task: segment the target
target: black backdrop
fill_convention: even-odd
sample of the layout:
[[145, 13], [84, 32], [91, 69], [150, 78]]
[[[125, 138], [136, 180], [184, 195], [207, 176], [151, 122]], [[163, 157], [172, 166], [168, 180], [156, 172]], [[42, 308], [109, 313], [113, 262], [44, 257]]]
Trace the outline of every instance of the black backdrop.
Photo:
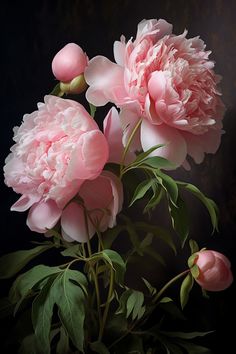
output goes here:
[[[227, 110], [224, 120], [224, 128], [226, 133], [222, 138], [222, 144], [216, 155], [207, 157], [202, 164], [193, 166], [191, 171], [187, 172], [180, 168], [176, 173], [178, 177], [196, 184], [204, 192], [215, 200], [220, 209], [220, 233], [213, 236], [210, 235], [209, 221], [199, 205], [191, 204], [192, 222], [192, 236], [199, 240], [200, 244], [219, 251], [227, 255], [231, 261], [235, 275], [236, 229], [235, 219], [236, 215], [235, 147], [236, 77], [235, 63], [236, 47], [236, 26], [235, 22], [236, 4], [235, 0], [158, 0], [117, 0], [113, 1], [107, 0], [62, 0], [52, 1], [43, 0], [39, 1], [1, 1], [1, 49], [1, 56], [3, 60], [1, 67], [1, 85], [2, 90], [1, 101], [1, 167], [12, 143], [12, 127], [20, 124], [23, 113], [29, 113], [36, 109], [36, 103], [42, 100], [44, 95], [51, 90], [55, 83], [51, 68], [51, 61], [56, 52], [69, 42], [76, 42], [85, 50], [90, 58], [99, 53], [113, 59], [112, 48], [113, 42], [123, 34], [128, 38], [135, 34], [138, 22], [145, 18], [163, 18], [174, 24], [174, 33], [179, 34], [187, 27], [190, 37], [199, 35], [213, 52], [211, 57], [216, 63], [216, 71], [223, 76], [222, 87], [223, 97]], [[213, 294], [208, 304], [195, 301], [188, 311], [193, 318], [199, 310], [196, 306], [203, 306], [202, 311], [206, 311], [210, 318], [211, 327], [217, 330], [217, 335], [210, 336], [209, 343], [217, 353], [228, 349], [233, 342], [233, 331], [229, 322], [234, 321], [233, 312], [234, 308], [235, 284], [222, 293]], [[30, 246], [28, 241], [32, 239], [32, 234], [25, 225], [26, 214], [10, 212], [10, 207], [18, 196], [4, 185], [2, 173], [1, 178], [1, 253]], [[173, 262], [173, 269], [177, 265]]]

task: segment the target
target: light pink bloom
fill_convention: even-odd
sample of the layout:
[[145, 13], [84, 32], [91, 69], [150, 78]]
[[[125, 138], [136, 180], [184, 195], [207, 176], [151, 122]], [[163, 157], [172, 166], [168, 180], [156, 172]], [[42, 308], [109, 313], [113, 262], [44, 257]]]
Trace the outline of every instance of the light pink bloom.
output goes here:
[[74, 43], [69, 43], [62, 48], [54, 57], [52, 63], [52, 70], [55, 77], [60, 81], [64, 82], [68, 82], [80, 75], [84, 73], [85, 68], [88, 63], [88, 59], [86, 54], [81, 48], [81, 47]]
[[[79, 195], [82, 199], [84, 203], [84, 207], [75, 202], [71, 202], [62, 212], [61, 220], [62, 236], [68, 241], [72, 241], [85, 242], [94, 235], [96, 230], [103, 232], [108, 228], [112, 228], [116, 223], [116, 215], [120, 212], [123, 201], [123, 189], [120, 179], [112, 173], [108, 171], [103, 171], [100, 176], [93, 180], [84, 182], [79, 191]], [[87, 213], [87, 228], [86, 225], [85, 208]]]
[[205, 43], [198, 37], [186, 39], [187, 31], [180, 35], [172, 35], [172, 25], [163, 20], [144, 20], [139, 23], [135, 41], [131, 38], [127, 43], [124, 36], [114, 43], [114, 51], [115, 63], [102, 56], [98, 56], [92, 59], [85, 71], [85, 79], [90, 86], [86, 94], [88, 101], [99, 107], [110, 101], [120, 107], [122, 120], [131, 131], [130, 122], [133, 121], [133, 127], [142, 116], [143, 121], [140, 131], [140, 147], [145, 151], [154, 145], [162, 143], [167, 145], [152, 153], [169, 159], [178, 166], [182, 164], [189, 168], [186, 158], [188, 154], [198, 163], [202, 162], [205, 153], [215, 153], [219, 147], [222, 131], [222, 119], [224, 108], [217, 85], [220, 79], [213, 71], [214, 63], [208, 59], [210, 52], [205, 50]]
[[[109, 111], [103, 122], [103, 128], [104, 134], [108, 142], [109, 146], [109, 155], [108, 162], [120, 164], [123, 162], [123, 159], [125, 140], [123, 145], [122, 139], [123, 140], [123, 136], [122, 123], [118, 112], [114, 106]], [[128, 151], [125, 159], [124, 164], [129, 164], [134, 160], [136, 156], [133, 151]]]
[[74, 101], [53, 96], [45, 96], [45, 103], [38, 103], [38, 111], [24, 115], [22, 126], [14, 128], [14, 136], [15, 144], [11, 149], [12, 151], [6, 160], [6, 164], [4, 168], [5, 178], [5, 183], [16, 192], [22, 194], [19, 200], [12, 206], [11, 210], [22, 211], [31, 208], [27, 223], [32, 230], [39, 232], [44, 232], [56, 223], [60, 215], [60, 211], [74, 196], [85, 181], [94, 179], [99, 176], [108, 158], [108, 145], [105, 137], [95, 122], [82, 105]]
[[197, 282], [203, 289], [211, 291], [218, 291], [223, 290], [229, 287], [233, 280], [233, 276], [230, 268], [231, 266], [229, 260], [222, 254], [218, 252], [209, 250], [204, 250], [196, 253], [196, 258], [194, 262], [199, 268], [199, 276], [195, 279]]

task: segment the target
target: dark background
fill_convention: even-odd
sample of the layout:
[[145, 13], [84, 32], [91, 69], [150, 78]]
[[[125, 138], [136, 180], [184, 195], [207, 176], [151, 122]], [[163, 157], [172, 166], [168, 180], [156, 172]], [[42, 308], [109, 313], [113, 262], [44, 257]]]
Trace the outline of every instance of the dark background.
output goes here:
[[[157, 0], [153, 1], [141, 0], [118, 0], [114, 1], [106, 0], [94, 1], [84, 0], [50, 1], [43, 0], [39, 1], [1, 1], [1, 8], [1, 56], [3, 60], [1, 68], [1, 85], [2, 90], [1, 101], [1, 169], [12, 145], [12, 127], [20, 124], [24, 113], [29, 113], [36, 109], [36, 103], [43, 100], [43, 96], [51, 91], [55, 83], [51, 68], [51, 62], [55, 54], [68, 42], [75, 42], [82, 47], [90, 58], [101, 53], [113, 60], [112, 45], [123, 34], [128, 38], [135, 35], [138, 22], [145, 18], [163, 18], [174, 25], [174, 33], [179, 34], [187, 27], [188, 37], [199, 36], [205, 41], [208, 50], [212, 50], [211, 58], [216, 62], [215, 71], [223, 76], [222, 85], [223, 99], [227, 109], [224, 120], [225, 133], [222, 138], [221, 147], [214, 156], [208, 156], [201, 165], [192, 165], [191, 171], [187, 172], [180, 168], [176, 173], [177, 177], [195, 184], [206, 194], [215, 200], [220, 210], [220, 232], [212, 236], [208, 218], [199, 203], [190, 200], [190, 210], [192, 217], [191, 237], [197, 239], [202, 247], [218, 250], [228, 256], [231, 261], [234, 274], [236, 263], [235, 257], [236, 247], [236, 218], [235, 141], [236, 123], [235, 119], [236, 107], [236, 72], [235, 67], [236, 45], [236, 26], [235, 22], [236, 2], [232, 0], [175, 0]], [[216, 334], [210, 337], [207, 344], [213, 347], [215, 353], [232, 352], [228, 350], [234, 342], [233, 329], [230, 320], [234, 321], [233, 310], [234, 312], [235, 284], [223, 292], [212, 294], [209, 302], [196, 299], [185, 309], [194, 323], [198, 315], [205, 314], [209, 328], [217, 330]], [[10, 207], [18, 197], [13, 191], [4, 185], [2, 173], [1, 180], [1, 253], [30, 247], [29, 242], [35, 236], [25, 226], [26, 214], [10, 212]], [[175, 272], [180, 264], [172, 258], [170, 271]]]

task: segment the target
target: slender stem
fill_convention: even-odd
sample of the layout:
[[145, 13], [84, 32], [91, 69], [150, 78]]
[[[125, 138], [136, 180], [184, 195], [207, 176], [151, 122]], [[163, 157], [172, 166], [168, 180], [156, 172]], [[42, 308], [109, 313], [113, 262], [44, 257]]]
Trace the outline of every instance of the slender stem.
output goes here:
[[101, 341], [103, 334], [105, 326], [108, 313], [110, 304], [110, 300], [112, 296], [113, 292], [114, 280], [114, 271], [111, 267], [110, 270], [110, 281], [108, 295], [107, 300], [104, 311], [103, 315], [102, 324], [100, 328], [99, 334], [98, 341]]
[[97, 230], [97, 234], [99, 242], [99, 247], [98, 252], [101, 252], [99, 251], [104, 250], [104, 245], [102, 239], [101, 234], [99, 230]]
[[163, 286], [161, 290], [157, 293], [153, 300], [153, 302], [157, 302], [162, 295], [166, 290], [168, 288], [176, 281], [180, 278], [184, 276], [186, 274], [190, 272], [190, 269], [188, 269], [184, 271], [177, 275], [173, 278], [167, 283]]
[[123, 153], [121, 162], [120, 167], [120, 178], [122, 178], [123, 171], [123, 167], [125, 163], [125, 159], [129, 149], [134, 137], [142, 122], [142, 118], [140, 118], [133, 130], [128, 140], [127, 145], [126, 145]]

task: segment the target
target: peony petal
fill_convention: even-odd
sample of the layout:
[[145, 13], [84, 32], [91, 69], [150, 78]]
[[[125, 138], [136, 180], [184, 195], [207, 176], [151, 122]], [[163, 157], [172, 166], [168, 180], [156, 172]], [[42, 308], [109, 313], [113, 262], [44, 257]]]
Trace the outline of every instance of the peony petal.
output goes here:
[[84, 212], [82, 207], [76, 203], [72, 202], [63, 210], [61, 218], [61, 226], [63, 231], [63, 235], [65, 235], [67, 239], [76, 241], [81, 242], [83, 243], [88, 241], [88, 237], [90, 238], [94, 235], [95, 231], [92, 225], [88, 219], [89, 235], [87, 235], [87, 233], [85, 221]]
[[150, 78], [148, 82], [148, 88], [151, 98], [155, 101], [162, 99], [165, 95], [166, 89], [166, 79], [164, 73], [161, 71], [154, 71], [150, 76]]
[[124, 85], [123, 80], [124, 71], [122, 67], [112, 62], [105, 57], [101, 56], [97, 56], [90, 61], [88, 66], [85, 71], [85, 78], [86, 82], [90, 85], [86, 93], [86, 97], [88, 101], [96, 106], [102, 106], [109, 102], [109, 101], [114, 102], [114, 96], [117, 96], [117, 92], [119, 92], [120, 100], [122, 102], [126, 96], [126, 92], [124, 90]]
[[34, 204], [30, 209], [27, 220], [27, 226], [33, 231], [40, 233], [44, 233], [48, 230], [55, 226], [55, 225], [58, 221], [61, 215], [62, 210], [58, 208], [56, 204], [53, 200], [49, 200], [45, 202], [44, 201]]
[[121, 41], [115, 41], [113, 47], [114, 57], [117, 64], [121, 66], [124, 66], [125, 56], [125, 42], [124, 44], [125, 39], [122, 36], [121, 40], [123, 38], [123, 42]]
[[11, 211], [14, 211], [23, 212], [30, 208], [33, 204], [37, 203], [40, 199], [40, 196], [36, 195], [22, 195], [11, 207]]
[[141, 127], [141, 142], [143, 150], [146, 151], [155, 145], [160, 144], [165, 144], [165, 146], [158, 149], [152, 152], [149, 156], [160, 156], [165, 158], [169, 160], [174, 163], [177, 168], [185, 161], [187, 150], [185, 141], [181, 135], [177, 130], [167, 126], [163, 124], [157, 126], [153, 125], [146, 120], [143, 120]]

